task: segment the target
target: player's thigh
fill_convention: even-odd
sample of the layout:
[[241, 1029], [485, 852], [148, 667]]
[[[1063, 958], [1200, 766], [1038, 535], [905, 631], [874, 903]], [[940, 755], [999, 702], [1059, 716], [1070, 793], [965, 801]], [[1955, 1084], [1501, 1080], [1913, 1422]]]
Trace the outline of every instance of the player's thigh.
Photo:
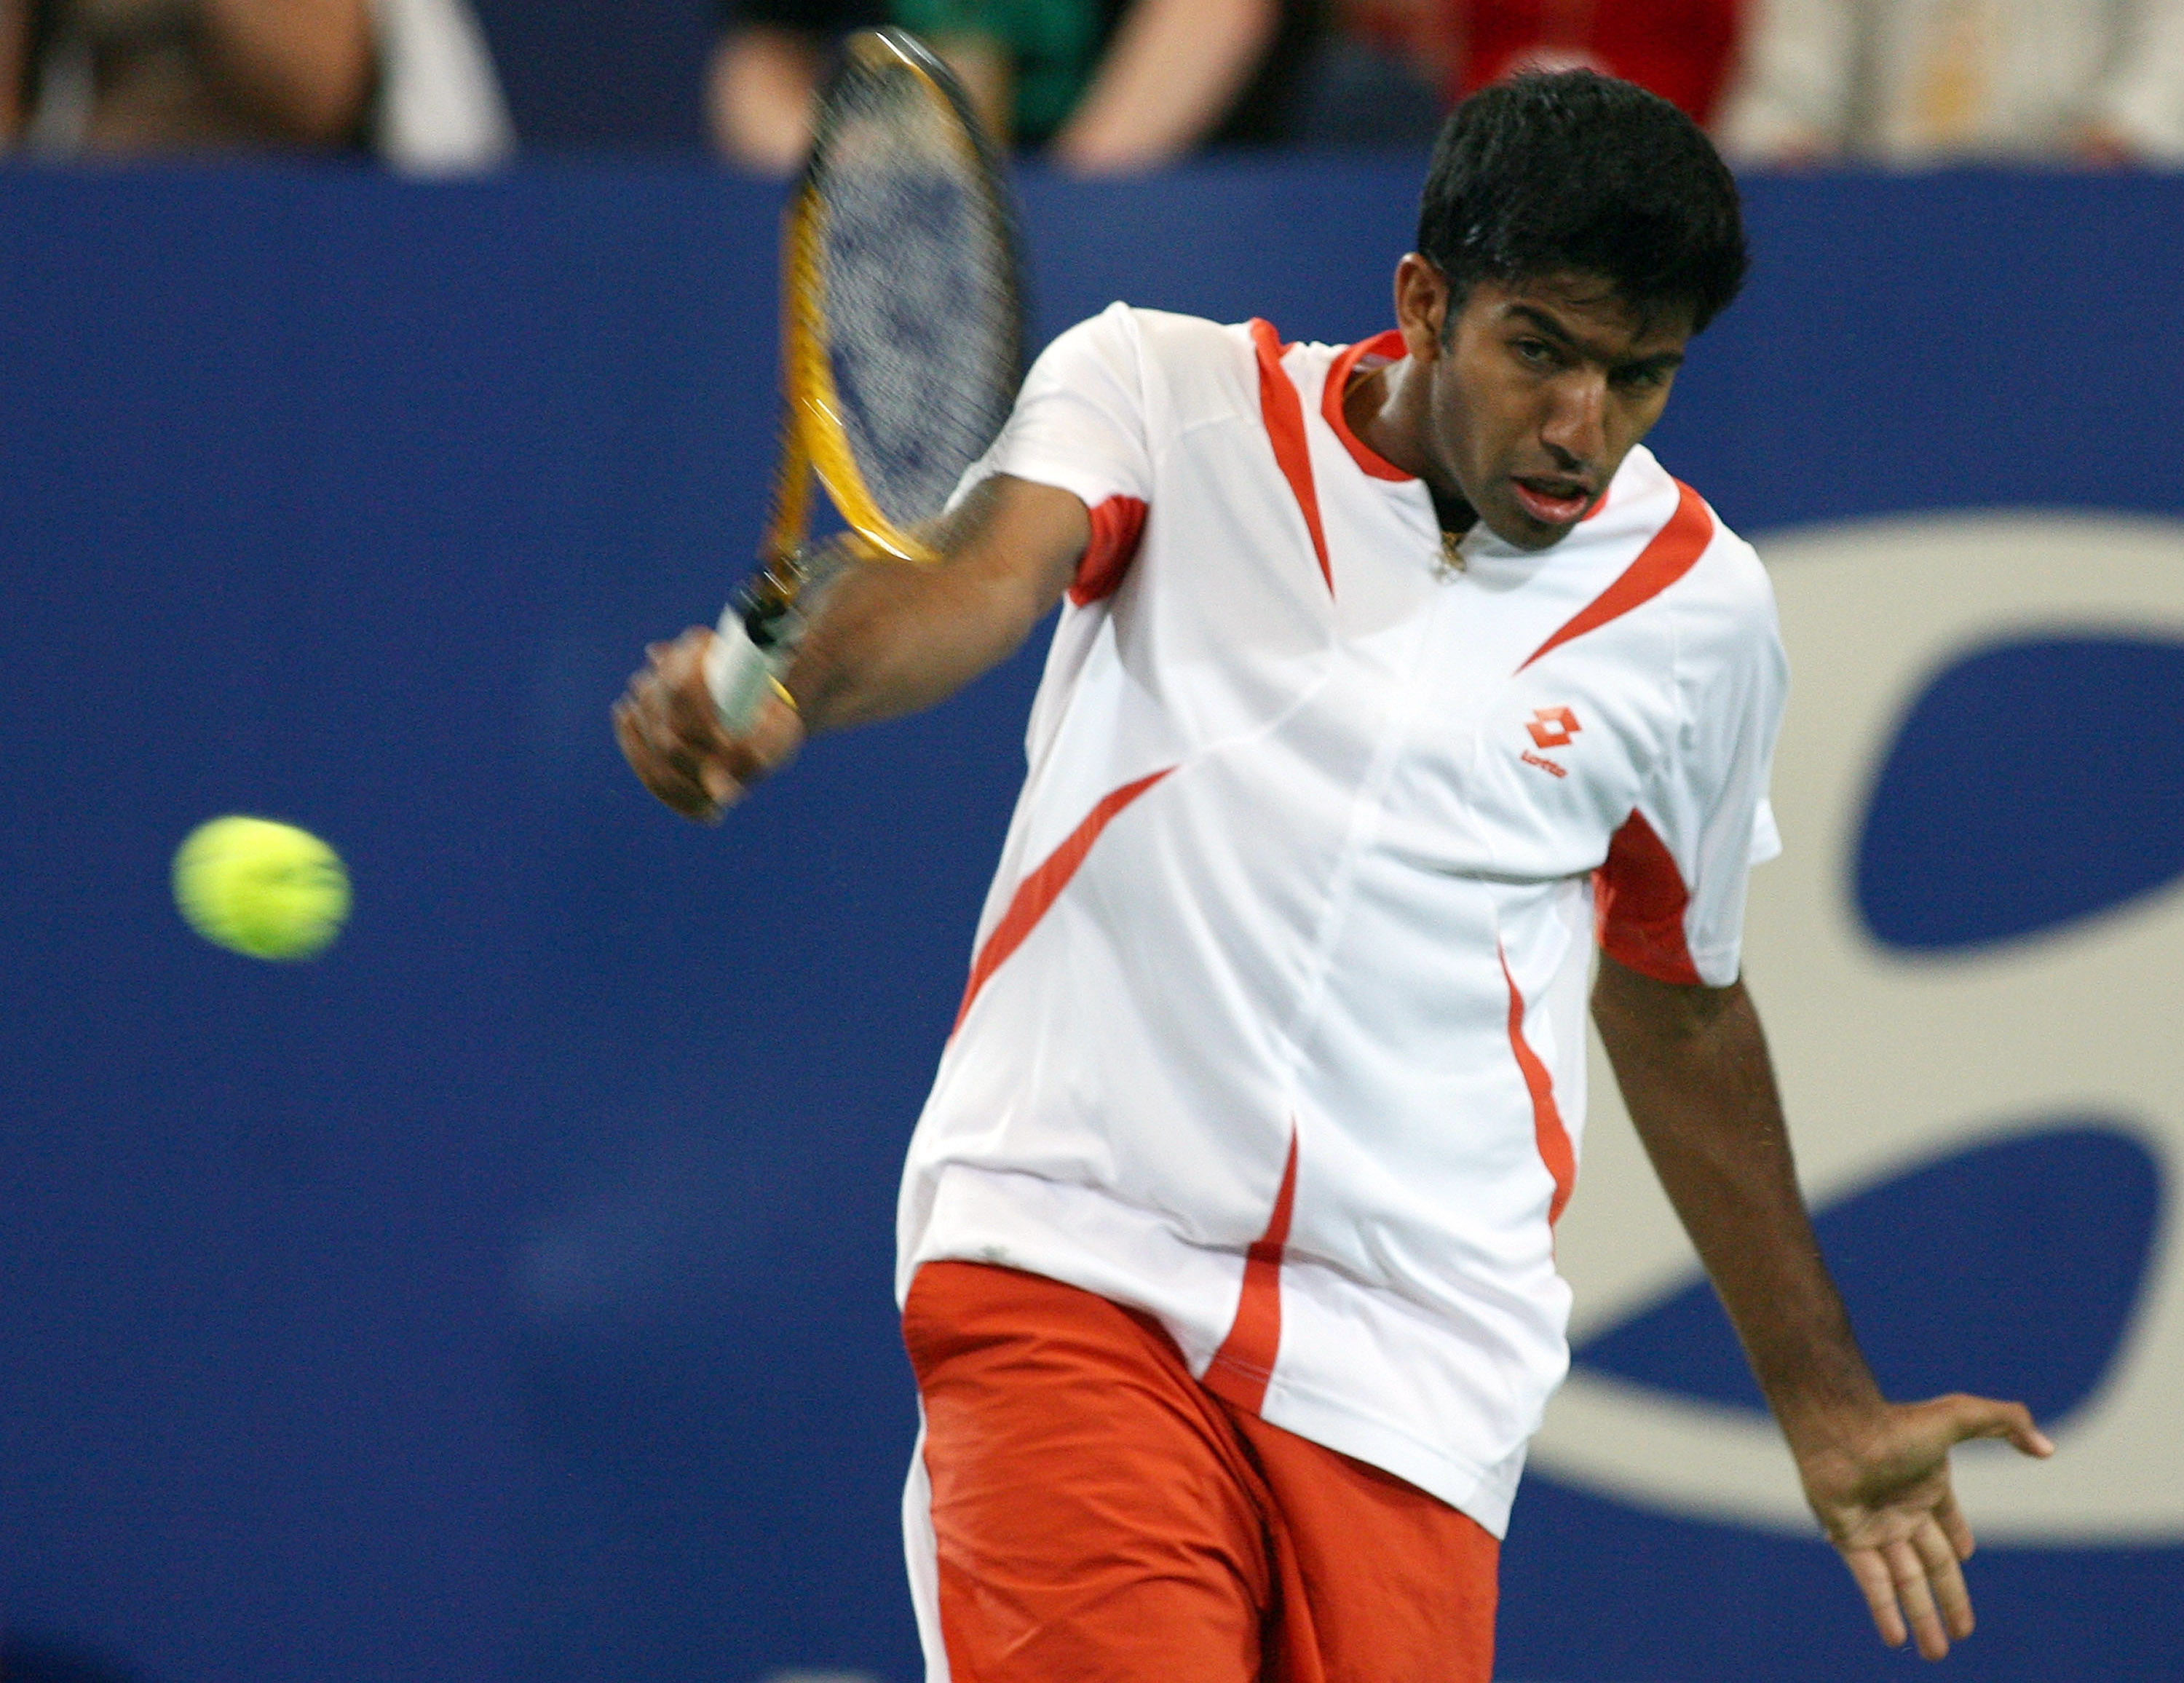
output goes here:
[[956, 1683], [1254, 1683], [1259, 1674], [1262, 1621], [1271, 1596], [1262, 1490], [1217, 1402], [1199, 1389], [1160, 1329], [1097, 1296], [1034, 1276], [978, 1264], [942, 1262], [920, 1269], [905, 1306], [905, 1330], [923, 1402], [939, 1622]]
[[1498, 1541], [1469, 1517], [1395, 1476], [1236, 1411], [1231, 1416], [1252, 1451], [1273, 1502], [1280, 1577], [1285, 1591], [1281, 1640], [1290, 1647], [1310, 1650], [1296, 1670], [1316, 1670], [1325, 1683], [1490, 1683], [1498, 1582]]

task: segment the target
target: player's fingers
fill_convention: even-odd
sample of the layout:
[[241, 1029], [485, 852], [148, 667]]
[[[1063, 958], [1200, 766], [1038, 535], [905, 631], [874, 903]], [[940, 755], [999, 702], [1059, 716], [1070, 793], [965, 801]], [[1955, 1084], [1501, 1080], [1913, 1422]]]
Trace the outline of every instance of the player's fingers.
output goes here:
[[703, 700], [707, 719], [706, 734], [694, 748], [699, 771], [717, 800], [735, 800], [750, 785], [777, 771], [794, 757], [806, 734], [795, 705], [780, 694], [764, 696], [753, 719], [740, 735], [730, 736], [721, 730], [709, 691]]
[[685, 816], [708, 821], [717, 819], [719, 804], [703, 783], [663, 752], [647, 728], [644, 710], [625, 699], [616, 705], [612, 716], [617, 740], [629, 764], [646, 789], [669, 807]]
[[613, 721], [618, 744], [638, 780], [651, 794], [682, 816], [705, 818], [710, 808], [701, 790], [694, 789], [688, 780], [666, 764], [644, 733], [638, 713], [626, 704], [616, 704]]
[[715, 634], [710, 627], [691, 627], [671, 644], [654, 644], [652, 672], [658, 687], [659, 705], [679, 755], [716, 805], [726, 805], [739, 797], [744, 786], [771, 767], [749, 740], [732, 738], [723, 727], [705, 671], [706, 655]]
[[1974, 1535], [1952, 1492], [1945, 1495], [1934, 1511], [1934, 1518], [1959, 1562], [1970, 1559], [1976, 1548]]
[[1895, 1593], [1921, 1657], [1936, 1660], [1946, 1656], [1949, 1642], [1936, 1604], [1923, 1561], [1907, 1541], [1901, 1541], [1887, 1545], [1883, 1552]]
[[670, 766], [655, 743], [647, 727], [643, 706], [628, 694], [616, 701], [610, 713], [616, 739], [628, 763], [642, 782], [650, 788], [671, 773]]
[[642, 744], [648, 767], [688, 777], [688, 758], [681, 750], [670, 723], [664, 715], [657, 672], [647, 667], [632, 675], [616, 711], [617, 723]]
[[1843, 1550], [1843, 1557], [1867, 1603], [1880, 1639], [1892, 1648], [1903, 1647], [1908, 1636], [1899, 1608], [1894, 1581], [1887, 1566], [1875, 1549], [1860, 1548]]
[[710, 711], [696, 714], [684, 705], [673, 667], [655, 664], [632, 677], [628, 696], [638, 722], [659, 757], [688, 782], [705, 790], [716, 801], [733, 791], [733, 783], [722, 769], [727, 745]]
[[2029, 1410], [2020, 1403], [1956, 1394], [1938, 1401], [1948, 1410], [1958, 1441], [1977, 1438], [1999, 1438], [2008, 1441], [2022, 1453], [2043, 1458], [2053, 1453], [2053, 1442], [2038, 1429]]
[[721, 743], [727, 741], [705, 675], [705, 657], [714, 634], [706, 627], [692, 627], [655, 656], [653, 666], [662, 688], [664, 703], [680, 729], [695, 741]]
[[740, 797], [744, 784], [754, 780], [759, 770], [743, 745], [727, 737], [720, 729], [708, 695], [703, 715], [694, 715], [679, 707], [671, 724], [679, 759], [713, 803], [724, 807]]
[[1927, 1582], [1948, 1636], [1959, 1641], [1972, 1634], [1975, 1623], [1971, 1602], [1956, 1552], [1938, 1524], [1930, 1521], [1921, 1524], [1914, 1532], [1910, 1541], [1925, 1570]]
[[750, 755], [753, 774], [763, 775], [778, 769], [795, 756], [806, 735], [802, 718], [793, 702], [778, 696], [769, 696], [763, 703], [740, 745]]
[[[627, 697], [635, 727], [650, 745], [652, 761], [673, 781], [673, 791], [655, 786], [655, 792], [679, 811], [710, 817], [740, 799], [749, 786], [794, 757], [805, 733], [794, 704], [769, 697], [748, 731], [731, 737], [722, 726], [705, 674], [705, 661], [715, 633], [708, 627], [693, 627], [672, 641], [648, 646], [649, 665], [632, 677]], [[705, 814], [692, 810], [693, 791], [702, 796]]]

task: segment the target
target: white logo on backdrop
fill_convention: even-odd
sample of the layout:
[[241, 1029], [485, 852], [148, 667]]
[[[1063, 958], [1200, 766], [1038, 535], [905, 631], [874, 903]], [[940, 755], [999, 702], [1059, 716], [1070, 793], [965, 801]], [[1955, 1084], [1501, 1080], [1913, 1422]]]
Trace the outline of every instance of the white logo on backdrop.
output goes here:
[[[2102, 1115], [2134, 1129], [2169, 1185], [2184, 1184], [2184, 1073], [2176, 1012], [2184, 992], [2184, 887], [2175, 884], [2094, 917], [1961, 956], [1903, 954], [1875, 943], [1852, 904], [1857, 826], [1902, 719], [1936, 675], [1975, 649], [2003, 642], [2070, 635], [2184, 638], [2184, 523], [2164, 520], [2017, 515], [1940, 515], [1817, 530], [1766, 542], [1793, 670], [1792, 699], [1774, 785], [1786, 854], [1755, 873], [1746, 969], [1770, 1030], [1809, 1198], [1819, 1208], [1935, 1159], [2022, 1134], [2049, 1118]], [[2184, 1540], [2184, 1246], [2165, 1206], [2143, 1290], [2115, 1358], [2098, 1390], [2060, 1424], [2054, 1460], [2036, 1465], [1988, 1444], [1958, 1452], [1957, 1486], [1982, 1541], [2035, 1544], [2160, 1543]], [[1678, 1513], [1812, 1535], [1814, 1527], [1778, 1435], [1757, 1414], [1579, 1370], [1551, 1406], [1532, 1464], [1563, 1482]], [[1575, 1340], [1621, 1323], [1694, 1282], [1697, 1266], [1639, 1149], [1596, 1045], [1591, 1122], [1578, 1192], [1557, 1237], [1560, 1262], [1576, 1290]]]

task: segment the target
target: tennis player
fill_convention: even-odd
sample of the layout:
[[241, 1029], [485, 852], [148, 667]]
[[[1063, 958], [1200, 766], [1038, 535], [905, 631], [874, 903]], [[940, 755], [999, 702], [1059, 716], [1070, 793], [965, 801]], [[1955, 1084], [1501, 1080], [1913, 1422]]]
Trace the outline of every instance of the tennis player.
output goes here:
[[1479, 93], [1449, 120], [1425, 185], [1417, 248], [1396, 268], [1394, 330], [1343, 348], [1117, 305], [1059, 337], [1034, 367], [1011, 421], [937, 532], [939, 566], [852, 571], [825, 598], [778, 699], [740, 740], [721, 733], [700, 674], [707, 630], [655, 647], [616, 711], [621, 745], [645, 785], [678, 813], [710, 821], [805, 736], [931, 705], [1000, 659], [1062, 604], [1028, 733], [1028, 772], [978, 932], [963, 1005], [911, 1147], [900, 1212], [900, 1287], [925, 1423], [905, 1503], [911, 1578], [933, 1677], [1008, 1681], [1489, 1679], [1498, 1549], [1529, 1440], [1568, 1362], [1552, 1234], [1575, 1179], [1584, 1100], [1584, 1008], [1590, 1002], [1636, 1127], [1741, 1337], [1826, 1533], [1844, 1555], [1884, 1639], [1937, 1658], [1973, 1627], [1947, 1452], [1969, 1437], [2051, 1452], [2022, 1406], [1961, 1396], [1890, 1403], [1863, 1362], [1802, 1207], [1759, 1021], [1738, 972], [1747, 868], [1777, 849], [1766, 789], [1786, 681], [1768, 582], [1752, 552], [1643, 448], [1691, 341], [1736, 295], [1747, 265], [1735, 186], [1703, 136], [1671, 105], [1624, 83], [1572, 72]]

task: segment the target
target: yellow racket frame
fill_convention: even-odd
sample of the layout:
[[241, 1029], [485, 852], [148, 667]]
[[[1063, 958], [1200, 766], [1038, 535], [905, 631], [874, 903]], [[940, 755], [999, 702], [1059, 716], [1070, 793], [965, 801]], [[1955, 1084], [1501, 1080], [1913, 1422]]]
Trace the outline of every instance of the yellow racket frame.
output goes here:
[[[785, 402], [783, 447], [764, 549], [769, 583], [793, 596], [794, 583], [788, 576], [808, 529], [813, 473], [870, 559], [930, 566], [942, 558], [933, 547], [894, 525], [879, 508], [855, 458], [829, 356], [826, 289], [822, 259], [825, 205], [815, 182], [808, 179], [796, 192], [784, 217], [782, 360]], [[919, 59], [905, 51], [888, 31], [868, 31], [852, 35], [844, 48], [850, 59], [874, 69], [908, 70], [924, 86], [949, 134], [989, 197], [994, 193], [978, 140], [967, 126], [963, 106]]]

